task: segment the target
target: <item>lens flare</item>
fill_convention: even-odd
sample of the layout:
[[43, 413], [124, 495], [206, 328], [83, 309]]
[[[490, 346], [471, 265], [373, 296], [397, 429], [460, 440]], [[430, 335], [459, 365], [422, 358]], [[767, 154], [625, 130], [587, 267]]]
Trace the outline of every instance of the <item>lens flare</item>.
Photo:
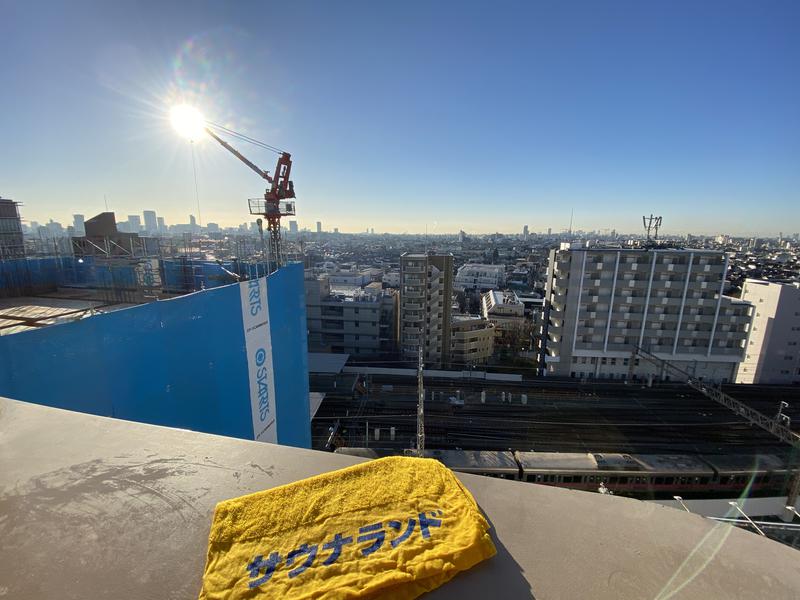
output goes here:
[[204, 118], [200, 111], [190, 105], [182, 104], [172, 107], [170, 114], [170, 119], [172, 126], [178, 134], [187, 139], [195, 141], [203, 137], [205, 131], [206, 123]]

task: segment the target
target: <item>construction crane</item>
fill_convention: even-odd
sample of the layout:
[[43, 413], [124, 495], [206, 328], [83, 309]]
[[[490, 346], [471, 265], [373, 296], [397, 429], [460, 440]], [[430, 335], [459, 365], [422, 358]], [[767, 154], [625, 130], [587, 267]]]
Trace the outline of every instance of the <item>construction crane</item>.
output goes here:
[[[208, 126], [205, 126], [205, 132], [267, 182], [270, 186], [265, 192], [263, 198], [248, 199], [250, 215], [262, 215], [267, 222], [267, 229], [269, 233], [269, 247], [266, 259], [270, 273], [283, 266], [283, 258], [280, 221], [281, 217], [295, 215], [295, 203], [289, 200], [296, 198], [293, 183], [290, 179], [292, 162], [290, 153], [280, 151], [275, 170], [273, 175], [257, 166], [229, 143], [223, 139]], [[240, 138], [250, 141], [248, 137], [239, 135]], [[216, 126], [225, 131], [230, 131], [222, 127]]]

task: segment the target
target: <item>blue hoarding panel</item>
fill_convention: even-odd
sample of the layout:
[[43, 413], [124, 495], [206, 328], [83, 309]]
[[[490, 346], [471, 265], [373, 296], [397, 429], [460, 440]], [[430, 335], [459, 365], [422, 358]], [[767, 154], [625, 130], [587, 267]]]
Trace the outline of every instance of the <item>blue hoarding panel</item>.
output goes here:
[[302, 447], [311, 447], [308, 377], [298, 378], [292, 375], [296, 369], [308, 373], [307, 330], [304, 291], [304, 271], [302, 263], [293, 263], [273, 273], [268, 279], [269, 307], [278, 418], [278, 440], [280, 444]]
[[[0, 395], [61, 408], [253, 440], [252, 408], [239, 283], [45, 328], [0, 337]], [[275, 303], [276, 317], [270, 321], [282, 328], [271, 335], [273, 345], [276, 405], [285, 406], [286, 424], [278, 411], [278, 442], [310, 447], [304, 303], [299, 304], [299, 314], [291, 314], [283, 299], [303, 297], [302, 267], [271, 275], [268, 284], [270, 314]]]

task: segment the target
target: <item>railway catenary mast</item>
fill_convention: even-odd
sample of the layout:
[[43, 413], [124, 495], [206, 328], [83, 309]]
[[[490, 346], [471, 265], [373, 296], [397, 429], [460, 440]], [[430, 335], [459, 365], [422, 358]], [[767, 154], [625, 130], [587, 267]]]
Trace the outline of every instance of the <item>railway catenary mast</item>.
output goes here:
[[286, 201], [296, 198], [293, 183], [290, 179], [292, 162], [290, 153], [280, 151], [274, 174], [271, 176], [268, 171], [263, 170], [251, 161], [231, 145], [220, 137], [209, 127], [205, 127], [205, 131], [222, 146], [271, 185], [265, 192], [263, 198], [248, 199], [250, 214], [263, 216], [267, 222], [267, 229], [269, 233], [269, 255], [266, 259], [269, 266], [269, 272], [276, 270], [283, 264], [283, 257], [281, 239], [280, 220], [282, 216], [295, 216], [295, 202]]
[[[796, 453], [800, 448], [800, 436], [788, 426], [788, 419], [782, 417], [783, 402], [777, 416], [772, 418], [753, 409], [713, 386], [705, 383], [667, 361], [638, 346], [634, 346], [629, 363], [628, 380], [632, 380], [636, 358], [640, 357], [660, 368], [662, 375], [666, 370], [681, 377], [685, 377], [687, 385], [732, 411], [754, 425], [770, 433], [782, 441], [792, 446]], [[797, 466], [795, 457], [787, 493], [787, 509], [793, 508], [800, 494], [800, 470]], [[784, 521], [793, 519], [793, 513], [784, 513]]]

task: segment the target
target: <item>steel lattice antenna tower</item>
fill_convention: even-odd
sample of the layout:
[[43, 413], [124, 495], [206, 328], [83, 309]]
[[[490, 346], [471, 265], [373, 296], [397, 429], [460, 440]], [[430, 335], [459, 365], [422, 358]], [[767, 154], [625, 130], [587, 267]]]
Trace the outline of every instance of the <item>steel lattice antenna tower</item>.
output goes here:
[[[662, 222], [662, 216], [655, 216], [651, 214], [649, 217], [645, 216], [642, 217], [643, 221], [643, 225], [646, 231], [647, 242], [656, 241], [658, 240], [658, 230], [661, 226]], [[652, 230], [655, 233], [654, 238], [650, 236]]]
[[424, 457], [425, 447], [424, 414], [424, 400], [423, 369], [423, 348], [420, 344], [418, 359], [418, 402], [417, 425], [417, 454], [420, 458]]

